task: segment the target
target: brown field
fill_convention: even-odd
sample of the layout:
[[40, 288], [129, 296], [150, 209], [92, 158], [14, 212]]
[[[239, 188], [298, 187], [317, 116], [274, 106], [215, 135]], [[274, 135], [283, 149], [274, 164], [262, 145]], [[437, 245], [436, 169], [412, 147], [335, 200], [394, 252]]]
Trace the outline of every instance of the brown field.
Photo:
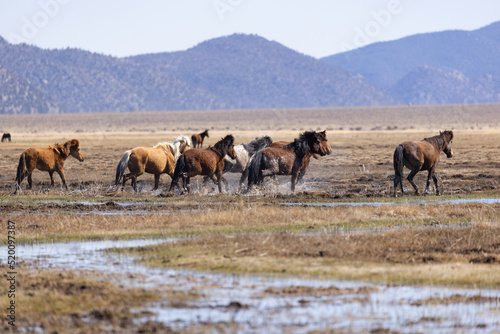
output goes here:
[[[437, 134], [438, 130], [453, 129], [455, 134], [453, 145], [454, 157], [448, 160], [443, 153], [437, 173], [443, 194], [439, 199], [489, 197], [500, 196], [500, 113], [496, 111], [500, 105], [345, 108], [286, 110], [116, 113], [67, 115], [0, 116], [3, 131], [12, 133], [13, 143], [0, 143], [0, 211], [3, 217], [1, 225], [4, 232], [8, 219], [16, 222], [18, 243], [31, 243], [58, 241], [199, 236], [167, 245], [125, 251], [153, 265], [211, 271], [277, 274], [404, 284], [425, 284], [499, 289], [500, 285], [499, 204], [464, 203], [460, 204], [411, 204], [413, 200], [437, 199], [432, 196], [415, 197], [410, 194], [396, 201], [411, 201], [400, 205], [315, 207], [287, 206], [283, 203], [392, 201], [392, 155], [397, 144], [405, 140], [418, 140]], [[201, 188], [201, 177], [192, 181], [194, 193], [188, 196], [167, 193], [171, 177], [162, 175], [159, 192], [152, 192], [153, 175], [139, 177], [139, 194], [133, 193], [129, 184], [123, 193], [113, 187], [116, 164], [124, 151], [137, 146], [151, 146], [161, 141], [171, 141], [176, 135], [198, 133], [206, 128], [211, 132], [204, 145], [210, 145], [226, 134], [233, 133], [237, 143], [248, 142], [257, 136], [269, 135], [275, 140], [291, 140], [304, 130], [326, 129], [333, 153], [329, 156], [312, 161], [302, 184], [291, 195], [288, 177], [278, 177], [278, 181], [267, 181], [264, 189], [250, 194], [236, 193], [237, 175], [227, 175], [231, 188], [226, 194], [218, 195], [211, 187]], [[49, 272], [38, 278], [34, 273], [34, 268], [24, 270], [29, 294], [21, 295], [19, 301], [41, 306], [26, 309], [21, 320], [35, 319], [25, 324], [38, 326], [42, 324], [54, 332], [68, 327], [83, 333], [82, 321], [92, 321], [96, 330], [125, 328], [135, 316], [128, 310], [144, 306], [133, 299], [154, 300], [149, 290], [134, 290], [122, 309], [110, 294], [124, 294], [123, 287], [104, 284], [98, 275]], [[65, 168], [69, 192], [61, 190], [60, 179], [55, 175], [56, 186], [50, 190], [48, 172], [34, 171], [34, 190], [28, 191], [24, 180], [21, 195], [12, 195], [18, 157], [27, 147], [44, 147], [74, 138], [79, 139], [85, 159], [83, 163], [68, 157]], [[78, 300], [91, 298], [83, 292], [75, 293], [71, 288], [83, 284], [108, 296], [94, 308]], [[414, 180], [423, 192], [426, 173], [422, 171]], [[0, 290], [0, 307], [6, 305], [6, 287], [3, 281]], [[58, 276], [61, 283], [52, 285], [46, 283]], [[49, 304], [43, 301], [50, 293], [52, 297]], [[453, 299], [442, 299], [442, 303], [453, 303]], [[286, 293], [286, 289], [277, 292], [271, 289], [269, 293]], [[411, 187], [405, 179], [404, 186], [409, 191]]]

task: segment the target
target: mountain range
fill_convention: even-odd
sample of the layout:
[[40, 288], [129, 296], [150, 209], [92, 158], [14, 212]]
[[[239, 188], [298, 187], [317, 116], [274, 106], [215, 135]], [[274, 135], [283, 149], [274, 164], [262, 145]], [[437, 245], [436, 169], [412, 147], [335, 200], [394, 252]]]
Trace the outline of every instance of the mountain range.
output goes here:
[[496, 102], [500, 101], [500, 69], [497, 65], [500, 57], [500, 22], [474, 31], [449, 31], [411, 36], [395, 41], [372, 44], [356, 50], [319, 59], [304, 55], [273, 41], [254, 35], [235, 34], [206, 41], [184, 51], [148, 54], [124, 58], [118, 58], [72, 48], [48, 50], [25, 44], [12, 45], [0, 37], [0, 114], [161, 110], [193, 110], [354, 106], [408, 104], [430, 104]]

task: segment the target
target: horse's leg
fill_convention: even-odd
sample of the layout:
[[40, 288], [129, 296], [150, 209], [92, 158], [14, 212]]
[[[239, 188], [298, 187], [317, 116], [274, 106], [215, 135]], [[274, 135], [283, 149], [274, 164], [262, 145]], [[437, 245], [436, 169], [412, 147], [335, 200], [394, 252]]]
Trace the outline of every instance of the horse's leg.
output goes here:
[[153, 190], [157, 190], [159, 186], [160, 174], [155, 174], [154, 178], [155, 182], [155, 186], [154, 186]]
[[32, 173], [29, 173], [27, 176], [28, 185], [28, 189], [31, 190], [32, 188]]
[[430, 185], [433, 174], [433, 168], [431, 168], [430, 170], [429, 168], [428, 175], [426, 183], [426, 187], [424, 193], [426, 196], [428, 193], [428, 192]]
[[419, 195], [419, 191], [417, 186], [416, 185], [413, 181], [413, 179], [418, 172], [420, 168], [414, 168], [416, 169], [412, 169], [410, 173], [407, 178], [407, 179], [410, 183], [414, 189], [415, 191], [415, 195]]
[[59, 175], [66, 190], [68, 190], [68, 189], [65, 179], [65, 175], [63, 170], [56, 170]]
[[53, 171], [49, 171], [49, 174], [51, 182], [50, 187], [53, 187], [54, 186]]
[[190, 192], [190, 178], [188, 175], [187, 178], [186, 176], [184, 180], [183, 178], [183, 185], [186, 190], [187, 188], [188, 195]]

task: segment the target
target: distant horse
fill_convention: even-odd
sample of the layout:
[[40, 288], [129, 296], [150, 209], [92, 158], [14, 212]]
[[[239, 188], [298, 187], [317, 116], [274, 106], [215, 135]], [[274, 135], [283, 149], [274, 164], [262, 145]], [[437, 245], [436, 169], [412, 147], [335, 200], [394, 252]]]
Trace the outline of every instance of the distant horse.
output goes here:
[[27, 189], [32, 189], [32, 172], [36, 169], [48, 172], [51, 180], [51, 188], [54, 184], [53, 173], [57, 172], [59, 175], [65, 188], [68, 188], [66, 184], [64, 171], [63, 170], [65, 160], [70, 156], [72, 156], [81, 162], [83, 162], [84, 158], [80, 149], [80, 142], [76, 139], [72, 139], [61, 145], [56, 143], [48, 148], [28, 148], [21, 154], [17, 168], [16, 185], [16, 194], [20, 187], [21, 183], [27, 175], [29, 188]]
[[[234, 149], [237, 155], [237, 159], [233, 159], [226, 155], [225, 159], [225, 163], [223, 173], [242, 173], [239, 183], [240, 188], [248, 177], [248, 167], [251, 160], [255, 153], [268, 146], [272, 144], [272, 139], [268, 136], [263, 136], [252, 141], [248, 143], [234, 146]], [[227, 189], [228, 184], [224, 177], [222, 179]], [[204, 182], [206, 182], [209, 177], [205, 175]]]
[[178, 179], [182, 176], [182, 192], [185, 188], [190, 193], [190, 178], [197, 175], [206, 175], [212, 179], [218, 186], [220, 194], [222, 192], [221, 181], [225, 163], [224, 157], [227, 155], [236, 160], [237, 156], [234, 147], [234, 137], [231, 135], [227, 135], [213, 146], [206, 149], [192, 149], [184, 152], [177, 162], [171, 184], [170, 191], [174, 190], [174, 187], [178, 187]]
[[[122, 156], [116, 168], [115, 185], [119, 185], [121, 180], [123, 188], [127, 180], [131, 179], [133, 189], [137, 192], [137, 177], [145, 173], [154, 174], [155, 182], [153, 190], [157, 190], [159, 185], [159, 181], [161, 173], [167, 173], [172, 178], [176, 161], [190, 146], [190, 141], [188, 136], [178, 136], [173, 143], [165, 142], [159, 143], [153, 147], [139, 147], [125, 152]], [[130, 173], [124, 174], [128, 166]]]
[[191, 138], [192, 139], [193, 147], [194, 148], [198, 148], [196, 147], [202, 148], [204, 139], [206, 137], [210, 138], [209, 137], [208, 129], [205, 130], [205, 131], [199, 134], [193, 134]]
[[276, 142], [260, 151], [253, 157], [249, 167], [248, 184], [249, 190], [253, 185], [261, 185], [265, 176], [282, 175], [291, 175], [291, 190], [295, 192], [295, 185], [298, 178], [304, 175], [310, 160], [311, 156], [324, 156], [332, 152], [331, 148], [327, 141], [326, 135], [326, 131], [321, 132], [307, 131], [299, 135], [299, 138], [283, 146], [284, 142]]
[[7, 140], [10, 142], [11, 142], [11, 137], [10, 133], [4, 133], [2, 137], [1, 142], [3, 142]]
[[402, 179], [403, 175], [403, 165], [412, 170], [408, 176], [407, 179], [413, 187], [417, 196], [419, 191], [413, 179], [420, 170], [427, 170], [428, 174], [425, 192], [427, 195], [432, 177], [436, 188], [436, 194], [439, 195], [439, 191], [438, 180], [434, 173], [440, 157], [441, 150], [446, 154], [447, 158], [451, 158], [453, 154], [451, 146], [453, 138], [453, 131], [445, 131], [434, 137], [426, 138], [421, 141], [406, 141], [397, 146], [394, 153], [394, 168], [395, 172], [394, 181], [394, 196], [397, 197], [397, 186], [400, 185], [402, 194], [404, 194]]

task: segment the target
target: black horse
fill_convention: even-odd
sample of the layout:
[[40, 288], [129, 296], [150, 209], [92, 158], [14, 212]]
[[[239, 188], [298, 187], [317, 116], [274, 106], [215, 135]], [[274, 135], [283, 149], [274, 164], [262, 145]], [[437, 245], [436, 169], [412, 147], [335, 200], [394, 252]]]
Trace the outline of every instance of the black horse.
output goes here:
[[7, 141], [7, 139], [10, 143], [11, 141], [11, 137], [10, 133], [4, 133], [2, 137], [1, 142]]

